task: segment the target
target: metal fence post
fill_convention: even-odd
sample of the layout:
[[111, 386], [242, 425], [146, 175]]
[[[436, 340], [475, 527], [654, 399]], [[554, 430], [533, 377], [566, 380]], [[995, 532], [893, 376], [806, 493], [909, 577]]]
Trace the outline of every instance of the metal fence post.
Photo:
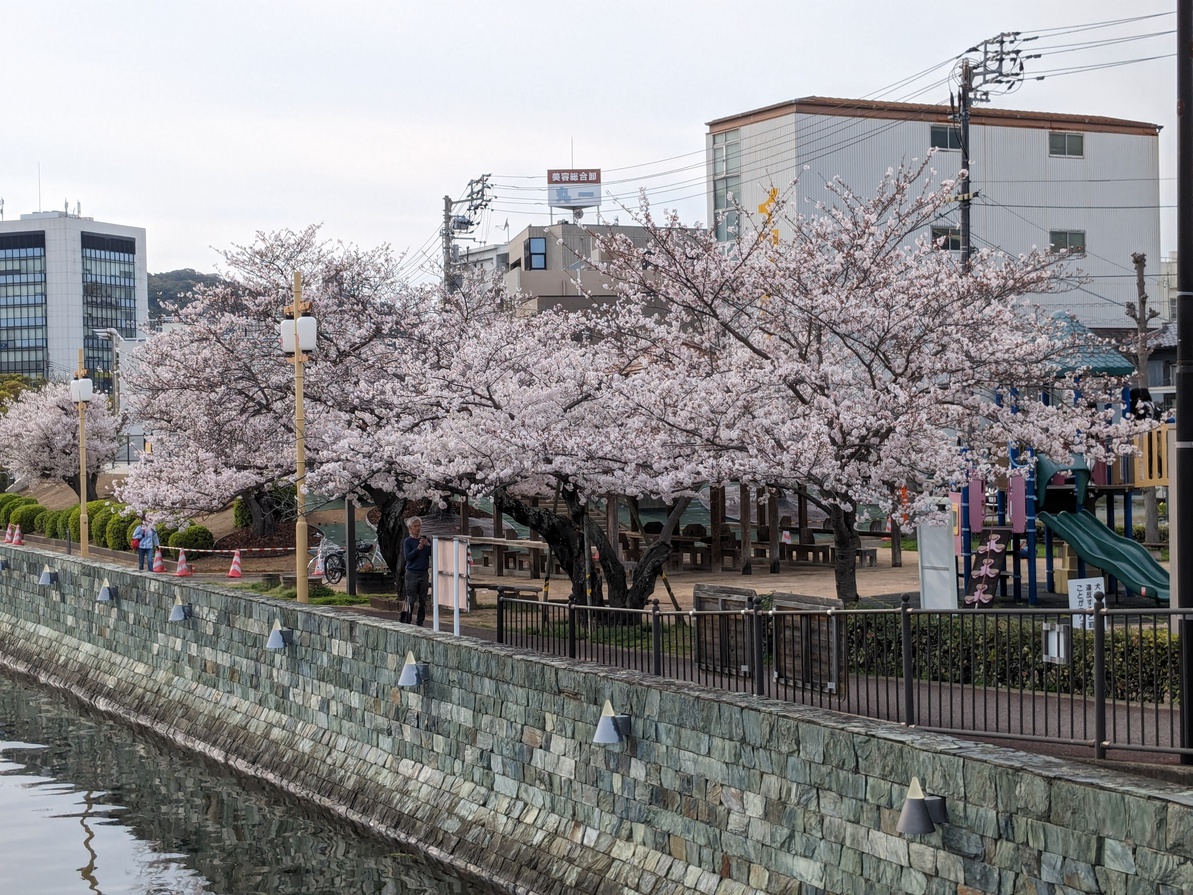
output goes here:
[[568, 629], [568, 657], [572, 659], [576, 659], [577, 653], [576, 609], [574, 596], [568, 600], [567, 607]]
[[754, 629], [753, 633], [754, 641], [754, 663], [755, 693], [761, 696], [766, 695], [767, 689], [764, 674], [764, 644], [762, 612], [762, 601], [761, 597], [755, 597], [752, 615]]
[[1094, 629], [1094, 688], [1095, 710], [1095, 758], [1100, 760], [1106, 757], [1107, 704], [1106, 695], [1106, 669], [1104, 616], [1103, 615], [1105, 594], [1098, 590], [1094, 595], [1093, 621]]
[[496, 642], [500, 644], [505, 644], [504, 633], [504, 602], [502, 593], [499, 590], [497, 594], [497, 610], [496, 633]]
[[655, 676], [662, 676], [663, 672], [662, 663], [662, 635], [659, 599], [653, 599], [652, 604], [651, 616], [652, 632], [652, 671]]
[[910, 593], [903, 593], [900, 615], [901, 627], [901, 643], [903, 674], [903, 683], [904, 721], [909, 726], [918, 726], [918, 719], [915, 702], [914, 671], [912, 641], [912, 633]]

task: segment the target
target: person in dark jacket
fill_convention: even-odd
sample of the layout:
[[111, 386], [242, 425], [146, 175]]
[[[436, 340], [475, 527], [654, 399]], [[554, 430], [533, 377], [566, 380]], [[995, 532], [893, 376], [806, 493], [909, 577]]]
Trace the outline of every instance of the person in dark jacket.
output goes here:
[[405, 562], [405, 607], [398, 620], [409, 624], [412, 620], [412, 615], [416, 617], [416, 624], [420, 626], [424, 624], [428, 599], [431, 550], [431, 543], [421, 532], [421, 520], [416, 517], [407, 521], [408, 535], [403, 542], [403, 551]]

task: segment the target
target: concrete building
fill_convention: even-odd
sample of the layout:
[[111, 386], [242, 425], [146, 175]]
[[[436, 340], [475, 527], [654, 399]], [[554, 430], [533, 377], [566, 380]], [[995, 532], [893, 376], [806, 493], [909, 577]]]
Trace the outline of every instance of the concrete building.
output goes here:
[[110, 391], [119, 340], [136, 338], [148, 320], [146, 231], [142, 228], [100, 222], [63, 211], [23, 214], [20, 219], [0, 222], [0, 373], [18, 373], [42, 379], [70, 379], [78, 365], [78, 349], [84, 348], [86, 365], [98, 390]]
[[601, 251], [592, 233], [625, 235], [642, 248], [648, 243], [647, 231], [641, 227], [597, 224], [583, 226], [570, 222], [560, 222], [545, 226], [531, 226], [514, 236], [503, 246], [484, 246], [460, 256], [461, 267], [499, 277], [507, 291], [523, 293], [519, 311], [530, 314], [554, 306], [575, 310], [590, 306], [591, 302], [584, 294], [586, 290], [598, 296], [603, 292], [602, 284], [607, 280], [594, 266], [601, 260]]
[[[1013, 255], [1050, 246], [1069, 249], [1088, 281], [1072, 292], [1036, 297], [1046, 307], [1071, 310], [1082, 323], [1095, 329], [1124, 326], [1124, 305], [1135, 297], [1133, 251], [1160, 259], [1158, 125], [1103, 117], [1004, 110], [978, 106], [972, 111], [970, 132], [973, 248], [996, 247]], [[862, 196], [871, 194], [889, 168], [924, 157], [931, 147], [938, 150], [931, 163], [939, 179], [955, 177], [961, 166], [959, 131], [946, 106], [807, 97], [708, 122], [706, 153], [710, 217], [725, 240], [737, 224], [737, 207], [753, 214], [775, 187], [784, 190], [798, 178], [792, 208], [809, 214], [812, 201], [829, 198], [824, 185], [837, 176]], [[947, 249], [960, 249], [959, 211], [932, 224], [929, 235], [944, 239]], [[1153, 296], [1158, 288], [1158, 264], [1149, 278]]]

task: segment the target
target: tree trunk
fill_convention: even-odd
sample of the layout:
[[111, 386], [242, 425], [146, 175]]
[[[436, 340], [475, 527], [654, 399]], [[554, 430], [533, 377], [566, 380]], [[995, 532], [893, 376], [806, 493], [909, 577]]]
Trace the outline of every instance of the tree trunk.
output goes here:
[[891, 550], [891, 558], [892, 568], [902, 568], [902, 530], [898, 518], [893, 513], [890, 518]]
[[1155, 487], [1143, 488], [1145, 516], [1145, 543], [1149, 545], [1156, 545], [1160, 543], [1158, 500]]
[[271, 535], [276, 530], [277, 518], [267, 497], [260, 492], [251, 492], [242, 495], [242, 499], [249, 509], [251, 520], [251, 534], [256, 537]]
[[380, 519], [377, 526], [377, 538], [378, 546], [386, 563], [395, 573], [395, 579], [399, 571], [401, 555], [401, 544], [406, 532], [403, 517], [407, 504], [406, 499], [378, 489], [366, 488], [366, 492], [372, 502], [380, 511]]
[[860, 545], [860, 538], [855, 530], [857, 513], [853, 510], [846, 510], [835, 504], [829, 504], [828, 509], [829, 520], [834, 533], [835, 553], [835, 562], [834, 569], [838, 598], [847, 604], [857, 603], [858, 598], [856, 579], [856, 552]]
[[[86, 501], [89, 502], [97, 499], [97, 490], [98, 472], [88, 476], [86, 484], [87, 492]], [[78, 496], [80, 492], [79, 483], [79, 476], [77, 472], [73, 475], [65, 478], [63, 480]]]
[[645, 550], [628, 586], [624, 565], [614, 552], [606, 534], [597, 521], [587, 514], [586, 505], [575, 491], [564, 486], [560, 491], [568, 514], [555, 513], [544, 507], [535, 507], [503, 490], [496, 492], [494, 499], [499, 509], [521, 524], [535, 530], [551, 548], [554, 558], [568, 575], [572, 585], [572, 596], [577, 603], [584, 604], [587, 598], [584, 576], [584, 526], [587, 530], [589, 543], [597, 550], [600, 570], [605, 580], [609, 606], [621, 608], [642, 609], [653, 593], [656, 582], [670, 554], [670, 538], [691, 499], [684, 498], [673, 506], [658, 540]]

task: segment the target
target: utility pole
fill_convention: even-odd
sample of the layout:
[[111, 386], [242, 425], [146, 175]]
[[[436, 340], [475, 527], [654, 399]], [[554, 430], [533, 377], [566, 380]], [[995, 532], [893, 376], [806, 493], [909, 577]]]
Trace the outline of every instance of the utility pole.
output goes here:
[[[1177, 364], [1175, 375], [1176, 397], [1176, 428], [1175, 463], [1170, 466], [1170, 515], [1170, 541], [1173, 577], [1172, 584], [1173, 606], [1184, 610], [1193, 609], [1193, 518], [1193, 501], [1188, 498], [1188, 483], [1193, 482], [1193, 199], [1190, 195], [1189, 173], [1193, 168], [1193, 44], [1193, 4], [1181, 1], [1177, 6], [1177, 47], [1178, 185]], [[1180, 621], [1181, 667], [1181, 693], [1193, 693], [1193, 616], [1186, 615]], [[1181, 704], [1181, 747], [1193, 750], [1193, 707], [1186, 698]], [[1193, 764], [1193, 754], [1186, 752], [1181, 755], [1181, 764]]]
[[[477, 224], [474, 218], [477, 213], [487, 207], [491, 201], [491, 188], [488, 181], [492, 174], [486, 174], [469, 182], [466, 197], [460, 200], [452, 200], [450, 196], [444, 195], [443, 223], [441, 232], [443, 251], [443, 281], [445, 290], [450, 293], [458, 291], [461, 283], [454, 271], [456, 261], [455, 254], [454, 240], [472, 232]], [[466, 213], [455, 215], [454, 210], [457, 205], [466, 205]]]
[[963, 58], [960, 63], [958, 103], [955, 118], [959, 126], [959, 141], [962, 154], [961, 165], [965, 173], [959, 187], [961, 259], [963, 269], [968, 270], [972, 253], [971, 208], [972, 200], [979, 194], [971, 190], [970, 120], [972, 104], [976, 102], [989, 102], [993, 91], [1008, 92], [1023, 81], [1024, 63], [1027, 59], [1038, 58], [1038, 54], [1024, 56], [1019, 46], [1036, 37], [1022, 38], [1019, 32], [1004, 32], [969, 49], [967, 53], [981, 54], [979, 59]]
[[[1146, 253], [1133, 253], [1131, 257], [1135, 268], [1137, 286], [1138, 302], [1127, 302], [1126, 313], [1136, 324], [1136, 338], [1135, 355], [1136, 367], [1135, 384], [1139, 394], [1148, 387], [1148, 362], [1150, 354], [1148, 323], [1159, 315], [1158, 311], [1148, 308], [1144, 276], [1146, 261]], [[1148, 544], [1156, 544], [1160, 541], [1158, 501], [1155, 487], [1142, 488], [1145, 507], [1145, 530], [1144, 541]]]

